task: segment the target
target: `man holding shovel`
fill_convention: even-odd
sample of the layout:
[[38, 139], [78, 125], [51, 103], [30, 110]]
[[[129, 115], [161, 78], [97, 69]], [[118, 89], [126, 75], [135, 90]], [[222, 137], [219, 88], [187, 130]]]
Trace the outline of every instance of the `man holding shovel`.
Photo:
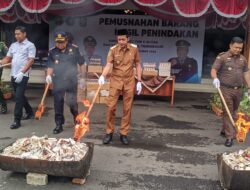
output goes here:
[[[221, 53], [217, 56], [215, 61], [213, 64], [211, 71], [211, 76], [213, 79], [213, 84], [218, 90], [222, 95], [225, 100], [225, 105], [223, 105], [223, 126], [221, 131], [221, 135], [225, 135], [226, 139], [225, 146], [230, 147], [233, 145], [233, 140], [236, 136], [236, 130], [233, 121], [230, 120], [231, 115], [235, 116], [235, 112], [237, 111], [242, 95], [241, 87], [245, 79], [248, 89], [248, 97], [250, 97], [250, 76], [248, 68], [248, 64], [246, 59], [241, 53], [243, 46], [243, 40], [239, 37], [233, 37], [229, 45], [229, 51]], [[228, 108], [228, 114], [225, 106], [229, 107]]]
[[[66, 102], [69, 106], [75, 122], [75, 120], [78, 114], [77, 93], [77, 84], [78, 64], [82, 73], [84, 70], [83, 66], [84, 60], [79, 51], [79, 49], [76, 45], [68, 43], [67, 34], [63, 31], [60, 32], [56, 33], [55, 38], [55, 47], [49, 51], [48, 63], [48, 67], [46, 79], [47, 84], [51, 84], [53, 82], [54, 109], [55, 111], [55, 120], [56, 126], [53, 131], [54, 134], [57, 134], [63, 131], [63, 125], [65, 121], [64, 114], [63, 115], [64, 107], [64, 98], [66, 94]], [[80, 79], [80, 86], [82, 87], [84, 81]]]
[[127, 136], [130, 127], [131, 113], [134, 95], [135, 84], [135, 80], [134, 67], [136, 68], [138, 81], [136, 87], [137, 94], [141, 94], [140, 93], [142, 89], [141, 82], [141, 72], [142, 70], [141, 65], [141, 61], [138, 49], [136, 45], [129, 43], [129, 39], [128, 34], [126, 29], [121, 29], [123, 30], [118, 30], [117, 39], [118, 43], [114, 46], [110, 48], [107, 58], [107, 62], [102, 74], [99, 79], [99, 84], [101, 85], [105, 83], [105, 78], [111, 69], [112, 67], [112, 71], [111, 75], [109, 95], [107, 105], [106, 128], [106, 134], [103, 140], [103, 144], [108, 144], [112, 141], [112, 137], [115, 129], [115, 113], [119, 95], [123, 95], [123, 115], [121, 123], [120, 134], [120, 139], [123, 144], [128, 145], [129, 143]]

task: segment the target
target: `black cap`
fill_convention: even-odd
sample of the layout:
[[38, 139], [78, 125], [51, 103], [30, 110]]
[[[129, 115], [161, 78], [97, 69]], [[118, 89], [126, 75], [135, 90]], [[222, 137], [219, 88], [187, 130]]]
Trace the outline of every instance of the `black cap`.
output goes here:
[[176, 41], [175, 45], [178, 47], [189, 47], [191, 45], [188, 41], [184, 40], [180, 40]]
[[58, 32], [55, 34], [55, 41], [57, 42], [61, 41], [59, 42], [63, 42], [66, 41], [67, 37], [66, 33], [62, 31]]
[[84, 38], [83, 43], [89, 46], [96, 46], [97, 43], [94, 37], [90, 36], [88, 36]]
[[120, 35], [128, 35], [128, 30], [126, 29], [119, 29], [118, 31], [117, 29], [117, 33], [118, 37]]

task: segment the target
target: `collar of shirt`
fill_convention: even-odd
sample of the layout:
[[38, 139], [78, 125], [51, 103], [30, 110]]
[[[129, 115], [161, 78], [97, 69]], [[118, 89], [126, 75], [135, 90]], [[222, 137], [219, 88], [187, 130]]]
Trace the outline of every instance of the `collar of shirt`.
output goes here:
[[125, 47], [121, 47], [119, 44], [118, 49], [119, 53], [120, 51], [124, 51], [124, 52], [130, 49], [129, 45], [128, 43]]
[[26, 38], [21, 42], [17, 42], [20, 44], [27, 44], [28, 43], [28, 39]]
[[228, 52], [228, 56], [231, 57], [236, 57], [236, 58], [240, 57], [240, 54], [237, 55], [233, 55], [229, 50]]

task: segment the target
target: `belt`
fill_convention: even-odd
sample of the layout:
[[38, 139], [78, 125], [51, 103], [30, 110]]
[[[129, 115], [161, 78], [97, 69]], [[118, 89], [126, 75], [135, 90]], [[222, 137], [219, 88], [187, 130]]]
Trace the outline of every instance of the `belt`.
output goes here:
[[242, 87], [240, 86], [234, 86], [221, 83], [221, 86], [224, 87], [234, 89], [240, 89]]

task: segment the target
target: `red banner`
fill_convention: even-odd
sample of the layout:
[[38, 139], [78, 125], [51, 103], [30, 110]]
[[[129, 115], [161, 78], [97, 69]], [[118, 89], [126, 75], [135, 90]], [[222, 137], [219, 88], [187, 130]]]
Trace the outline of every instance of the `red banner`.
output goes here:
[[211, 3], [214, 10], [220, 15], [224, 17], [238, 18], [242, 16], [246, 13], [248, 5], [248, 0], [211, 0]]
[[135, 2], [143, 6], [159, 6], [167, 2], [167, 0], [134, 0]]
[[102, 5], [119, 5], [125, 2], [127, 0], [93, 0], [96, 2]]
[[59, 0], [63, 3], [68, 4], [79, 4], [84, 2], [87, 0]]
[[12, 7], [15, 2], [15, 0], [3, 0], [5, 1], [0, 1], [0, 12], [3, 12], [8, 10]]
[[53, 0], [38, 0], [40, 1], [36, 0], [18, 0], [21, 6], [26, 12], [33, 13], [41, 13], [47, 10], [50, 5], [52, 1]]
[[210, 0], [198, 0], [200, 1], [194, 0], [173, 0], [174, 6], [176, 10], [181, 16], [188, 17], [199, 17], [206, 13], [210, 5]]

